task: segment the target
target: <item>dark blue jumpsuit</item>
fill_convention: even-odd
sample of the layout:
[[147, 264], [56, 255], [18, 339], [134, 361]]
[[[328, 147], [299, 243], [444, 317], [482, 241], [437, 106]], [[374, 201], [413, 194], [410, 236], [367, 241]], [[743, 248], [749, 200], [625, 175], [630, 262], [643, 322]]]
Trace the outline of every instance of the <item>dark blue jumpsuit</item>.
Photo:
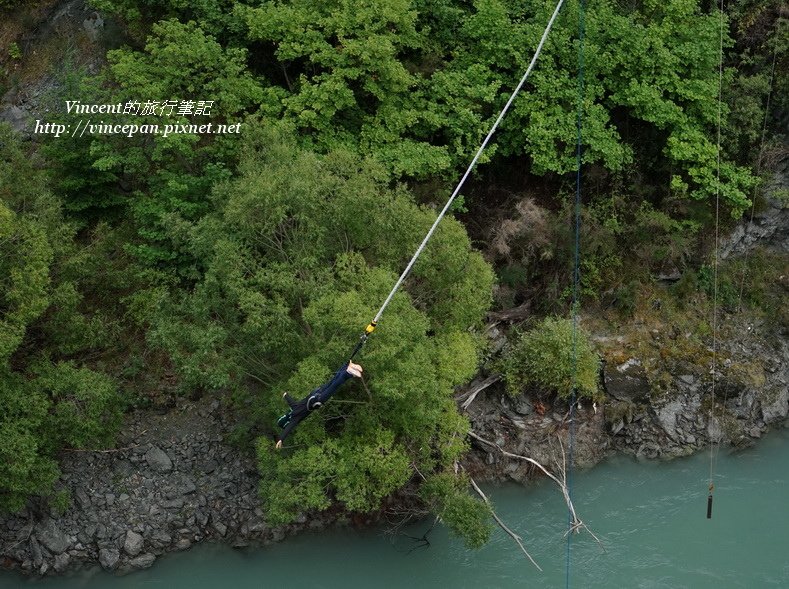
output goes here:
[[330, 381], [312, 391], [307, 397], [297, 401], [292, 398], [289, 394], [285, 393], [285, 399], [290, 407], [290, 411], [278, 420], [278, 425], [284, 429], [278, 437], [278, 441], [284, 440], [300, 422], [311, 412], [322, 406], [336, 391], [342, 384], [352, 376], [347, 370], [349, 364], [344, 364], [334, 375]]

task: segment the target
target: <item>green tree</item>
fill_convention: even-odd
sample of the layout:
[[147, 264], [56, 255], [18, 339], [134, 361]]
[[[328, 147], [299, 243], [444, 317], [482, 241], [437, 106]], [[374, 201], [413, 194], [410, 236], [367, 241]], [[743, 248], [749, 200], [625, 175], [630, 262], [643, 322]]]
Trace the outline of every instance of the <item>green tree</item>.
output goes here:
[[[270, 80], [285, 91], [283, 116], [304, 133], [305, 144], [325, 151], [341, 145], [376, 156], [395, 177], [422, 177], [449, 173], [466, 164], [528, 63], [552, 8], [537, 0], [454, 2], [315, 2], [311, 0], [280, 0], [255, 8], [237, 8], [246, 16], [250, 38], [273, 43], [283, 74]], [[664, 195], [670, 189], [701, 201], [719, 192], [736, 215], [748, 205], [747, 192], [754, 181], [746, 169], [724, 159], [718, 182], [716, 145], [719, 18], [702, 12], [697, 0], [652, 1], [625, 8], [608, 0], [587, 7], [585, 53], [584, 162], [600, 164], [610, 171], [621, 171], [646, 158], [656, 158], [664, 177]], [[527, 157], [534, 174], [567, 173], [575, 168], [577, 84], [577, 9], [570, 3], [557, 23], [529, 82], [517, 100], [486, 157]], [[725, 83], [731, 83], [732, 71], [725, 70]]]
[[41, 316], [48, 306], [51, 281], [50, 270], [54, 256], [63, 249], [64, 242], [71, 237], [71, 229], [61, 221], [59, 204], [47, 190], [41, 173], [37, 173], [8, 126], [0, 123], [0, 365], [6, 365], [11, 355], [21, 344], [29, 324]]
[[23, 507], [30, 495], [48, 492], [59, 475], [57, 464], [49, 452], [44, 450], [45, 443], [40, 434], [40, 428], [47, 415], [49, 405], [46, 398], [17, 375], [11, 373], [5, 368], [0, 368], [0, 402], [4, 408], [0, 417], [0, 511], [17, 511]]
[[[347, 357], [361, 330], [383, 300], [409, 256], [435, 217], [434, 212], [415, 206], [405, 189], [387, 189], [380, 164], [340, 151], [321, 157], [296, 147], [288, 130], [262, 128], [256, 136], [250, 132], [236, 179], [217, 185], [213, 195], [218, 212], [204, 217], [190, 240], [194, 255], [205, 259], [206, 275], [191, 294], [174, 295], [155, 323], [151, 341], [167, 350], [188, 386], [232, 389], [259, 427], [269, 429], [283, 410], [281, 391], [304, 394], [324, 381]], [[358, 360], [365, 366], [365, 382], [352, 382], [317, 415], [302, 424], [292, 438], [295, 447], [279, 454], [268, 437], [258, 440], [261, 492], [270, 522], [292, 521], [304, 509], [325, 510], [334, 498], [351, 510], [370, 511], [379, 506], [382, 498], [404, 485], [414, 475], [414, 466], [424, 473], [439, 472], [465, 452], [468, 423], [456, 410], [451, 390], [475, 374], [480, 343], [468, 330], [479, 323], [491, 299], [492, 271], [471, 246], [460, 224], [447, 217], [401, 292], [394, 297], [383, 321]]]
[[[90, 147], [94, 158], [93, 167], [125, 174], [133, 183], [133, 197], [126, 200], [140, 239], [127, 247], [146, 265], [171, 269], [186, 278], [194, 279], [199, 271], [192, 260], [180, 246], [191, 223], [206, 213], [209, 208], [207, 197], [214, 183], [230, 176], [227, 165], [232, 160], [238, 137], [202, 136], [192, 133], [177, 133], [167, 136], [96, 139]], [[144, 52], [122, 49], [109, 52], [108, 83], [119, 86], [110, 102], [157, 100], [161, 102], [172, 100], [213, 101], [209, 116], [170, 116], [133, 117], [135, 123], [169, 124], [238, 122], [238, 116], [261, 101], [262, 90], [245, 69], [246, 51], [238, 48], [225, 48], [193, 22], [184, 24], [169, 19], [154, 25]]]
[[427, 503], [450, 529], [463, 539], [468, 548], [479, 548], [489, 540], [491, 532], [491, 526], [490, 522], [492, 514], [490, 507], [486, 504], [472, 497], [468, 492], [469, 482], [468, 477], [464, 475], [458, 476], [448, 472], [438, 474], [430, 478], [420, 489], [420, 494]]
[[[69, 95], [63, 99], [95, 103], [121, 104], [136, 109], [138, 114], [110, 115], [112, 124], [159, 125], [160, 133], [139, 133], [133, 136], [110, 135], [52, 140], [48, 154], [55, 164], [57, 185], [67, 211], [89, 226], [100, 219], [115, 226], [127, 224], [137, 232], [124, 247], [148, 268], [164, 270], [182, 279], [194, 280], [201, 270], [183, 249], [184, 236], [193, 222], [208, 211], [211, 186], [217, 181], [229, 178], [239, 138], [222, 134], [172, 133], [164, 137], [164, 125], [180, 125], [231, 124], [240, 122], [247, 110], [256, 110], [263, 100], [264, 90], [246, 68], [247, 51], [242, 48], [226, 48], [194, 22], [181, 23], [173, 19], [155, 23], [143, 51], [126, 47], [108, 52], [109, 66], [95, 79], [69, 79]], [[179, 105], [190, 102], [194, 112], [201, 102], [209, 103], [203, 115], [179, 113]], [[143, 115], [149, 102], [154, 111]]]
[[341, 146], [366, 153], [371, 150], [398, 176], [423, 176], [446, 171], [450, 164], [445, 148], [430, 141], [427, 135], [435, 129], [434, 116], [422, 108], [426, 101], [420, 86], [420, 77], [408, 69], [407, 56], [418, 55], [425, 42], [425, 31], [417, 28], [417, 11], [410, 0], [377, 0], [373, 2], [351, 2], [304, 0], [277, 0], [256, 8], [238, 9], [247, 19], [250, 40], [272, 42], [283, 72], [276, 81], [285, 91], [282, 116], [304, 132], [305, 145], [325, 152]]
[[[83, 315], [79, 303], [79, 284], [67, 281], [60, 271], [74, 249], [74, 227], [62, 218], [59, 203], [47, 189], [46, 181], [5, 124], [0, 129], [0, 406], [4, 407], [0, 415], [0, 509], [13, 511], [21, 508], [31, 494], [48, 494], [59, 473], [55, 456], [63, 446], [82, 447], [109, 443], [117, 427], [121, 408], [114, 381], [107, 376], [74, 363], [53, 361], [64, 342], [73, 341], [82, 328], [92, 322]], [[73, 354], [100, 342], [83, 340], [83, 344], [70, 346], [67, 351]], [[59, 339], [56, 335], [59, 329], [67, 336]]]
[[177, 19], [186, 22], [190, 20], [200, 23], [201, 27], [210, 34], [224, 38], [230, 36], [240, 28], [241, 24], [234, 16], [232, 8], [236, 4], [235, 0], [88, 0], [89, 4], [98, 10], [122, 19], [125, 25], [125, 31], [135, 41], [144, 42], [153, 25], [162, 20]]

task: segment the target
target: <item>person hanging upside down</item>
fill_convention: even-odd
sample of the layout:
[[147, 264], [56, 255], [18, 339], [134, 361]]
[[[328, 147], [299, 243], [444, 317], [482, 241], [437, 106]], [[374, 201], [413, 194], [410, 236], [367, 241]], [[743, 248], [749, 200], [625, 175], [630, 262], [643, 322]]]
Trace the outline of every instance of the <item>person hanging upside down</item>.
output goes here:
[[277, 438], [276, 448], [280, 450], [283, 441], [303, 419], [313, 411], [321, 407], [336, 391], [345, 381], [352, 377], [361, 377], [363, 370], [361, 366], [350, 361], [347, 365], [343, 365], [334, 375], [330, 381], [312, 391], [309, 395], [298, 401], [294, 400], [287, 392], [283, 393], [283, 397], [290, 407], [289, 411], [278, 420], [278, 426], [284, 429]]

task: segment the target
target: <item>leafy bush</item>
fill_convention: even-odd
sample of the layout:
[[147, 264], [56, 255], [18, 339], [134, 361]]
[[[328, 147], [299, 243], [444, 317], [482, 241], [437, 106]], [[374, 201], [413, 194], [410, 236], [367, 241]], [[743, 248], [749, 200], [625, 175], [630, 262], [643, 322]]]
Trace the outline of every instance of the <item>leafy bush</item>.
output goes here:
[[595, 399], [600, 397], [598, 382], [600, 361], [587, 336], [579, 327], [577, 334], [575, 354], [573, 352], [573, 328], [571, 320], [549, 317], [540, 322], [535, 328], [518, 336], [516, 340], [509, 348], [502, 360], [503, 370], [508, 392], [513, 396], [517, 395], [527, 386], [534, 386], [544, 391], [555, 392], [562, 398], [570, 398], [574, 384], [578, 395]]
[[423, 484], [420, 490], [420, 494], [423, 499], [450, 529], [462, 539], [468, 548], [479, 548], [489, 540], [491, 532], [491, 510], [488, 505], [468, 492], [469, 482], [466, 476], [457, 476], [448, 472], [433, 475]]
[[0, 374], [0, 406], [4, 407], [0, 415], [0, 511], [16, 511], [22, 508], [30, 494], [49, 492], [59, 475], [57, 464], [50, 452], [46, 451], [46, 443], [40, 435], [40, 429], [47, 416], [49, 404], [45, 396], [26, 383], [23, 378], [3, 370]]
[[[349, 2], [305, 0], [277, 0], [255, 8], [237, 5], [236, 13], [246, 19], [249, 41], [270, 44], [282, 70], [267, 78], [279, 91], [270, 93], [269, 107], [303, 131], [305, 145], [323, 152], [342, 147], [375, 156], [395, 178], [449, 176], [467, 162], [528, 63], [551, 8], [536, 0], [431, 3], [428, 10], [406, 1]], [[643, 148], [680, 182], [693, 200], [707, 200], [718, 192], [737, 215], [749, 205], [746, 195], [754, 180], [748, 170], [724, 159], [718, 183], [716, 149], [710, 134], [717, 116], [719, 22], [717, 16], [702, 11], [697, 0], [675, 0], [628, 9], [611, 0], [604, 0], [589, 6], [586, 19], [584, 122], [584, 163], [596, 163], [612, 173], [641, 165]], [[575, 169], [577, 38], [578, 23], [571, 17], [558, 20], [527, 88], [517, 99], [485, 158], [524, 157], [534, 174], [566, 173]], [[639, 132], [631, 132], [637, 120]]]
[[0, 406], [4, 407], [0, 419], [0, 510], [15, 511], [23, 507], [28, 497], [33, 494], [48, 495], [59, 474], [55, 455], [64, 447], [81, 448], [103, 446], [112, 440], [119, 424], [121, 409], [115, 386], [109, 377], [85, 368], [79, 369], [70, 364], [43, 364], [37, 368], [38, 375], [28, 380], [5, 369], [0, 369]]

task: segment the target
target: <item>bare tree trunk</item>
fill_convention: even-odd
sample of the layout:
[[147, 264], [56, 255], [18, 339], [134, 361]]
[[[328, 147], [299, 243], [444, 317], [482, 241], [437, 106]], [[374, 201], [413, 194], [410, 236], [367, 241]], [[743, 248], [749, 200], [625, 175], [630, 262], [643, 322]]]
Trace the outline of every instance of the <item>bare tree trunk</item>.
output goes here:
[[511, 323], [523, 320], [531, 315], [530, 304], [528, 302], [516, 307], [502, 311], [488, 313], [488, 319], [495, 324], [501, 322], [507, 322]]

